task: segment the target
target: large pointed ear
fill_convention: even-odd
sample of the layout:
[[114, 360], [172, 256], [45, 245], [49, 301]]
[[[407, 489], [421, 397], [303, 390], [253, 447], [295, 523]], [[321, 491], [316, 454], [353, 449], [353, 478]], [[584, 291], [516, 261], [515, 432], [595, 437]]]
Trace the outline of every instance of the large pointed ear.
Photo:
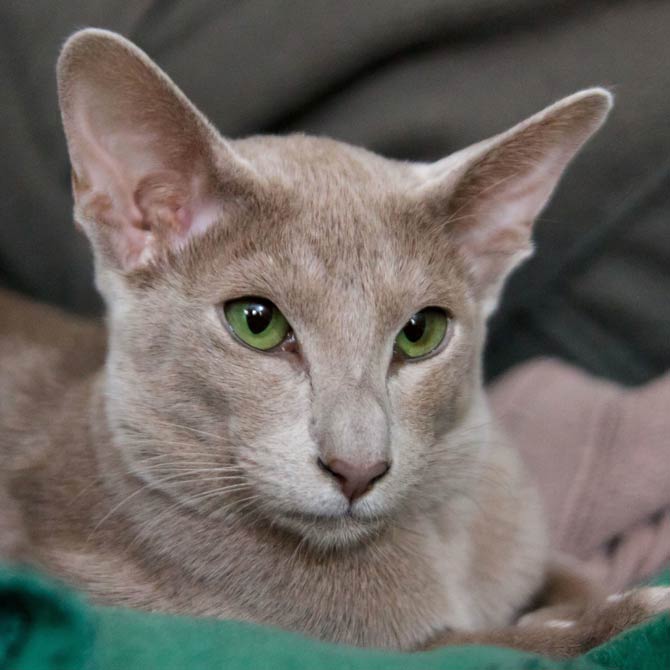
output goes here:
[[71, 160], [76, 219], [92, 240], [97, 251], [123, 271], [131, 271], [151, 263], [167, 251], [178, 249], [194, 235], [201, 234], [222, 216], [225, 205], [253, 186], [253, 169], [241, 159], [171, 81], [142, 51], [116, 33], [88, 28], [75, 34], [65, 44], [58, 63], [58, 86], [62, 116]]
[[417, 197], [429, 208], [431, 215], [444, 224], [445, 231], [461, 253], [472, 277], [476, 298], [481, 301], [487, 314], [494, 309], [504, 280], [512, 269], [532, 252], [531, 231], [533, 222], [548, 201], [568, 163], [586, 141], [602, 124], [612, 104], [612, 95], [604, 89], [594, 88], [580, 92], [561, 100], [506, 132], [456, 153], [435, 164], [416, 166], [422, 181]]

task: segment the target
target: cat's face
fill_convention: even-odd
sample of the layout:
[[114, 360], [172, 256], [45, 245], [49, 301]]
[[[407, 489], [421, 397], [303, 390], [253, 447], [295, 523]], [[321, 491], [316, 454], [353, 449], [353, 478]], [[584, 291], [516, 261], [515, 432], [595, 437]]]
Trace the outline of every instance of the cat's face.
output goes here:
[[109, 304], [108, 416], [117, 444], [129, 469], [141, 481], [211, 519], [234, 515], [243, 523], [271, 522], [322, 546], [355, 542], [408, 512], [426, 511], [472, 485], [484, 439], [479, 369], [485, 321], [507, 272], [528, 252], [530, 223], [546, 200], [567, 161], [603, 119], [610, 100], [602, 90], [577, 94], [507, 133], [431, 166], [396, 163], [334, 141], [297, 136], [224, 142], [142, 54], [115, 35], [86, 30], [67, 44], [59, 68], [61, 100], [73, 165], [77, 218], [95, 243], [98, 282]]
[[[409, 166], [397, 165], [328, 140], [294, 138], [248, 140], [233, 146], [275, 185], [267, 201], [239, 206], [226, 222], [199, 238], [170, 265], [170, 270], [133, 290], [124, 282], [112, 303], [111, 382], [113, 415], [130, 464], [140, 472], [145, 462], [153, 467], [141, 476], [215, 514], [227, 509], [263, 513], [269, 519], [326, 543], [360, 536], [407, 506], [429, 505], [461, 485], [478, 449], [447, 438], [469, 409], [478, 378], [481, 320], [462, 266], [449, 243], [406, 191], [419, 182]], [[237, 338], [225, 316], [224, 304], [249, 296], [264, 298], [279, 308], [290, 326], [294, 340], [265, 353]], [[402, 356], [394, 341], [409, 319], [426, 307], [440, 307], [448, 317], [444, 337], [427, 356], [415, 361]], [[365, 494], [349, 502], [337, 480], [318, 463], [338, 459], [360, 467], [386, 460], [390, 470]], [[207, 499], [206, 494], [229, 485], [230, 492]]]

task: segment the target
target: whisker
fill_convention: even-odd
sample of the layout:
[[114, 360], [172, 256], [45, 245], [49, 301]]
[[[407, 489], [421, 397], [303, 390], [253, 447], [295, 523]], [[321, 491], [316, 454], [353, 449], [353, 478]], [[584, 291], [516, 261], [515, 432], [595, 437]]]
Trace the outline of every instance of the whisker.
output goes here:
[[200, 435], [212, 438], [218, 441], [224, 441], [224, 438], [221, 436], [210, 432], [199, 429], [192, 428], [192, 427], [155, 418], [151, 418], [151, 422], [156, 424], [183, 430], [186, 430], [198, 435]]
[[101, 485], [102, 481], [100, 477], [96, 477], [88, 484], [78, 492], [78, 493], [68, 500], [66, 506], [69, 507], [77, 500], [83, 495], [90, 491], [90, 490], [96, 486]]
[[[211, 451], [207, 452], [192, 451], [189, 447], [188, 451], [188, 455], [192, 457], [202, 457], [213, 458], [215, 454]], [[170, 452], [160, 452], [144, 457], [148, 460], [152, 460], [162, 458], [174, 457], [174, 453]], [[133, 447], [137, 444], [143, 444], [143, 442], [157, 446], [161, 446], [165, 443], [152, 439], [142, 439], [144, 440], [133, 441]], [[188, 448], [190, 445], [179, 442], [174, 442], [175, 445]]]
[[[162, 439], [155, 437], [144, 437], [140, 438], [132, 438], [131, 448], [139, 448], [138, 451], [153, 449], [162, 449], [167, 446], [183, 449], [190, 456], [197, 457], [199, 456], [211, 458], [214, 456], [213, 450], [208, 452], [196, 451], [192, 449], [193, 445], [185, 441], [169, 440]], [[166, 451], [157, 452], [146, 457], [152, 459], [169, 457], [174, 455], [173, 453]]]
[[123, 506], [140, 493], [144, 491], [148, 488], [154, 487], [158, 484], [162, 484], [184, 475], [178, 474], [173, 476], [145, 483], [117, 504], [100, 519], [89, 534], [86, 541], [88, 542], [101, 526], [106, 521]]
[[[220, 482], [232, 479], [234, 481], [239, 481], [242, 477], [229, 478], [225, 477], [196, 477], [188, 479], [176, 479], [171, 482], [172, 485], [180, 486], [186, 484], [206, 482]], [[244, 482], [243, 483], [231, 484], [228, 490], [232, 490], [235, 487], [241, 487], [248, 486], [248, 483]]]
[[[177, 508], [182, 509], [187, 508], [210, 497], [220, 496], [228, 490], [225, 488], [219, 489], [181, 498], [170, 505], [155, 517], [136, 527], [136, 537], [139, 541], [141, 535], [151, 531], [154, 527], [158, 525], [171, 513]], [[214, 510], [205, 516], [209, 516], [216, 512], [227, 511], [233, 509], [240, 503], [249, 500], [249, 498], [245, 498], [238, 500], [228, 501], [227, 505]], [[250, 498], [260, 497], [257, 495]], [[250, 485], [245, 484], [243, 488]]]
[[117, 504], [110, 509], [97, 523], [86, 538], [86, 543], [89, 542], [105, 521], [106, 521], [117, 511], [124, 505], [148, 487], [148, 483], [137, 489]]
[[[231, 490], [238, 490], [244, 488], [249, 488], [249, 484], [247, 483], [241, 485], [232, 485], [228, 487], [221, 487], [217, 489], [214, 489], [189, 496], [186, 500], [190, 503], [201, 502], [212, 497], [221, 496], [225, 493]], [[236, 503], [241, 501], [236, 499], [230, 503]]]
[[200, 463], [180, 463], [175, 465], [171, 464], [162, 464], [149, 466], [145, 467], [133, 468], [132, 472], [143, 473], [164, 470], [168, 470], [176, 472], [180, 472], [185, 471], [193, 473], [204, 473], [221, 472], [225, 473], [240, 472], [239, 468], [225, 466], [203, 467], [194, 469], [194, 466], [207, 465]]

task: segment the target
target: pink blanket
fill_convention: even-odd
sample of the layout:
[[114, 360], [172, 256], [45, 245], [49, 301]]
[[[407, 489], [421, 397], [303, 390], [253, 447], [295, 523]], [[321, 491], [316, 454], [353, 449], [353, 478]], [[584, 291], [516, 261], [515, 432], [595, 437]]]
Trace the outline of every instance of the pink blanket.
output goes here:
[[536, 478], [545, 502], [553, 542], [556, 547], [585, 561], [601, 576], [613, 591], [650, 576], [670, 562], [670, 375], [666, 375], [643, 387], [628, 389], [592, 377], [568, 365], [552, 360], [537, 360], [519, 366], [505, 375], [489, 389], [494, 411]]

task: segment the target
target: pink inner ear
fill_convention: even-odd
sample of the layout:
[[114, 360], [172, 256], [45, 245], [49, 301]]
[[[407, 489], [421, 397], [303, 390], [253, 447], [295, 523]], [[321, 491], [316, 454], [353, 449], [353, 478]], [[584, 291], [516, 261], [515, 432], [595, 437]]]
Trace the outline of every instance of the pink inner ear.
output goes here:
[[[201, 196], [198, 180], [192, 178], [189, 183], [185, 177], [177, 172], [164, 170], [148, 175], [137, 184], [132, 193], [116, 188], [118, 183], [106, 184], [109, 191], [115, 192], [116, 198], [96, 190], [81, 180], [75, 180], [75, 187], [80, 209], [86, 220], [103, 224], [105, 235], [111, 243], [114, 254], [124, 270], [132, 270], [154, 259], [163, 252], [182, 248], [191, 237], [203, 234], [220, 216], [221, 205], [212, 199], [208, 201]], [[125, 178], [121, 183], [127, 188], [131, 188], [131, 179]]]
[[140, 227], [164, 238], [185, 237], [190, 229], [192, 217], [190, 203], [192, 196], [187, 184], [183, 184], [184, 176], [174, 171], [163, 170], [152, 173], [143, 178], [135, 188], [133, 197], [142, 218]]
[[133, 119], [132, 110], [128, 110], [118, 101], [104, 103], [107, 95], [96, 86], [76, 88], [71, 99], [73, 111], [68, 136], [73, 163], [73, 183], [78, 209], [87, 225], [99, 226], [96, 235], [107, 239], [109, 248], [123, 269], [132, 269], [149, 261], [158, 254], [184, 245], [191, 235], [203, 233], [218, 217], [218, 208], [205, 196], [208, 185], [202, 147], [195, 147], [194, 129], [181, 128], [182, 133], [176, 134], [169, 124], [161, 126], [159, 117], [151, 118], [152, 125]]
[[455, 220], [466, 210], [468, 221], [456, 226], [460, 231], [458, 236], [466, 252], [472, 255], [477, 274], [481, 273], [483, 281], [490, 281], [498, 275], [504, 275], [509, 269], [510, 261], [526, 254], [530, 248], [530, 239], [532, 224], [545, 205], [555, 187], [565, 161], [563, 151], [557, 149], [549, 151], [539, 160], [531, 164], [519, 165], [503, 178], [489, 186], [484, 185], [479, 193], [473, 193], [470, 198], [453, 216]]
[[73, 182], [79, 210], [87, 221], [104, 225], [101, 232], [108, 240], [117, 261], [124, 270], [130, 270], [148, 262], [162, 252], [183, 246], [192, 235], [202, 234], [218, 217], [219, 209], [214, 201], [207, 201], [203, 195], [206, 189], [204, 176], [197, 176], [198, 165], [190, 164], [184, 171], [163, 168], [165, 143], [158, 138], [126, 128], [110, 132], [95, 132], [84, 112], [76, 116], [77, 141], [75, 151], [80, 172], [75, 172]]
[[[206, 201], [201, 194], [203, 190], [201, 180], [172, 171], [165, 170], [148, 175], [140, 182], [135, 190], [134, 199], [141, 216], [140, 227], [142, 234], [141, 240], [133, 230], [128, 241], [133, 243], [133, 248], [128, 248], [125, 257], [132, 264], [140, 264], [168, 250], [174, 251], [184, 246], [190, 238], [203, 234], [220, 216], [220, 208], [214, 200]], [[144, 247], [139, 248], [135, 245], [142, 242]]]

